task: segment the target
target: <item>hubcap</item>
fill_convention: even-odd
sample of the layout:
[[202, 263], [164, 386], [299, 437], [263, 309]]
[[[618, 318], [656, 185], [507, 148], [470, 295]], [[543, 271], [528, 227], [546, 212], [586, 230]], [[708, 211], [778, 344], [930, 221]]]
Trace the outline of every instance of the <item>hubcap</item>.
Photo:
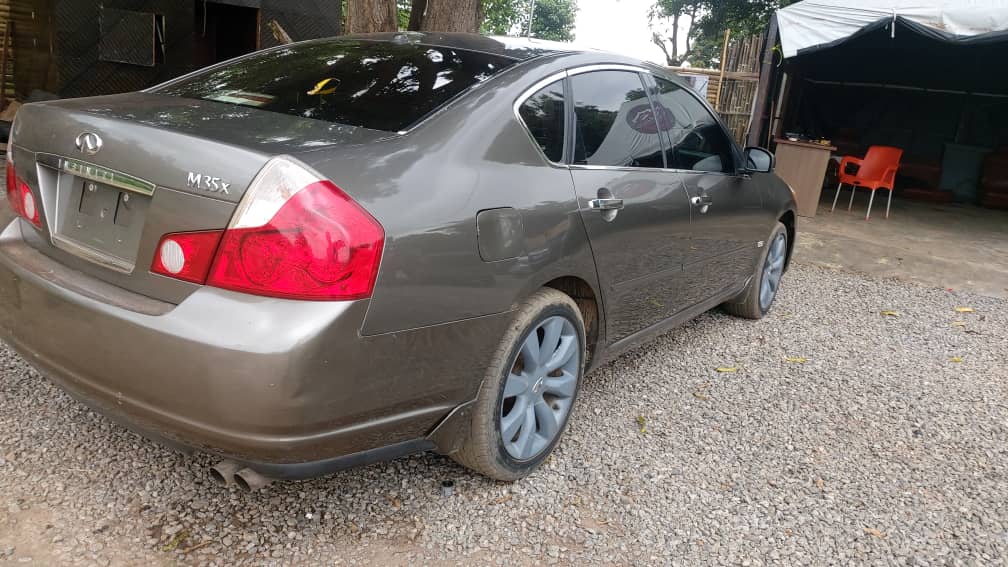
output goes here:
[[777, 235], [770, 245], [762, 272], [759, 301], [761, 310], [766, 311], [772, 303], [778, 290], [783, 271], [786, 258], [786, 235], [782, 233]]
[[523, 461], [532, 459], [549, 446], [558, 434], [570, 410], [576, 389], [580, 364], [580, 347], [576, 330], [569, 320], [560, 316], [552, 316], [541, 322], [522, 340], [520, 349], [506, 379], [499, 419], [500, 431], [505, 449], [511, 457]]

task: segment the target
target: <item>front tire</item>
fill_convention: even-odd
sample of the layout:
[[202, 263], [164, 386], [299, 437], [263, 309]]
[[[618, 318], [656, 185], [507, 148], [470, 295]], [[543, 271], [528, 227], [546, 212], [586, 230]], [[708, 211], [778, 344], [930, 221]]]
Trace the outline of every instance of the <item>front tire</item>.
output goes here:
[[570, 297], [555, 289], [544, 288], [533, 295], [524, 303], [508, 328], [489, 367], [473, 409], [469, 430], [461, 449], [451, 457], [464, 466], [497, 480], [513, 481], [527, 476], [545, 460], [559, 441], [571, 414], [583, 374], [585, 361], [585, 335], [583, 319], [577, 305]]
[[746, 289], [736, 300], [726, 303], [722, 306], [726, 312], [739, 317], [757, 320], [763, 318], [769, 311], [772, 306], [778, 290], [786, 263], [789, 244], [787, 230], [784, 224], [777, 222], [764, 248], [754, 273]]

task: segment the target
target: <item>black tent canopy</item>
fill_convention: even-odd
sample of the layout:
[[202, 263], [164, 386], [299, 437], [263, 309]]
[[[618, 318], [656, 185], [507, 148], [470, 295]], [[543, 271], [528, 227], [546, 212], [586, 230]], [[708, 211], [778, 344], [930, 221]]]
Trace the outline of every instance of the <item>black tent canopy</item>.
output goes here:
[[[951, 7], [941, 0], [888, 0], [807, 0], [778, 11], [770, 31], [779, 37], [775, 52], [765, 55], [763, 71], [763, 91], [754, 109], [750, 143], [770, 146], [773, 138], [790, 134], [831, 140], [841, 154], [862, 155], [870, 145], [889, 145], [904, 148], [901, 186], [934, 191], [955, 191], [955, 200], [975, 201], [984, 157], [1008, 146], [1008, 76], [1002, 71], [1008, 58], [1008, 0], [980, 0]], [[984, 13], [978, 4], [990, 4]]]

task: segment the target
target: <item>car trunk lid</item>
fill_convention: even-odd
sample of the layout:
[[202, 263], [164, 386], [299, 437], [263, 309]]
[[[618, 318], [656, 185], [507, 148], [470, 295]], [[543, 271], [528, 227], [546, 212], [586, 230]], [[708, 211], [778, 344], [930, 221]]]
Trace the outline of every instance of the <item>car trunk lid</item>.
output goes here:
[[23, 232], [30, 243], [44, 253], [84, 273], [141, 294], [176, 304], [199, 286], [153, 274], [149, 269], [160, 237], [167, 233], [226, 228], [236, 205], [259, 170], [274, 155], [293, 154], [336, 145], [365, 143], [389, 134], [365, 129], [277, 114], [229, 104], [146, 93], [130, 94], [27, 105], [20, 110], [14, 133], [14, 161], [17, 175], [30, 186], [41, 209], [42, 230], [24, 225]]

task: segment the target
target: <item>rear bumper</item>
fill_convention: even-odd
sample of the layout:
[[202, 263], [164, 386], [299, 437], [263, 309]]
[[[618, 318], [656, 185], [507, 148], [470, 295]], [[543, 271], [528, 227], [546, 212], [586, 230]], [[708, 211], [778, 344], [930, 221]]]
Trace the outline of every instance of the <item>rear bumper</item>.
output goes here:
[[0, 236], [0, 337], [55, 383], [96, 410], [150, 437], [256, 464], [282, 474], [286, 465], [309, 471], [309, 464], [328, 462], [390, 446], [427, 448], [423, 441], [453, 408], [475, 397], [486, 363], [508, 318], [496, 316], [365, 338], [359, 334], [369, 302], [300, 302], [251, 296], [207, 287], [198, 290], [177, 306], [161, 303], [103, 283], [61, 265], [23, 242], [17, 219]]

